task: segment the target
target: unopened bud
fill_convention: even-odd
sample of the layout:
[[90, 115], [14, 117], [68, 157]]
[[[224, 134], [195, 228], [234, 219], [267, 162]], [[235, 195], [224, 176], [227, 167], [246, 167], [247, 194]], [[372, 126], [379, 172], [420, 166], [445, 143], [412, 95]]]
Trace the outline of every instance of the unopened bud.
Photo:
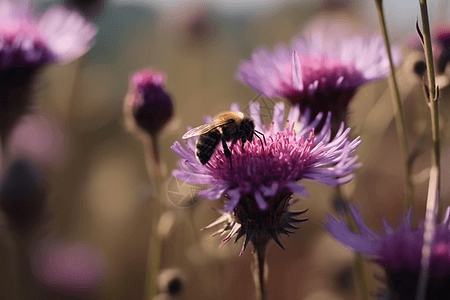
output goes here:
[[183, 274], [181, 270], [177, 269], [166, 269], [162, 270], [158, 277], [158, 285], [160, 293], [166, 293], [172, 296], [176, 296], [182, 294], [185, 288], [185, 279]]
[[164, 89], [164, 85], [166, 81], [166, 74], [150, 69], [146, 69], [135, 73], [131, 76], [130, 83], [129, 92], [125, 99], [125, 105], [124, 109], [129, 129], [133, 131], [135, 128], [135, 124], [151, 135], [156, 135], [170, 119], [173, 114], [173, 105], [171, 97]]

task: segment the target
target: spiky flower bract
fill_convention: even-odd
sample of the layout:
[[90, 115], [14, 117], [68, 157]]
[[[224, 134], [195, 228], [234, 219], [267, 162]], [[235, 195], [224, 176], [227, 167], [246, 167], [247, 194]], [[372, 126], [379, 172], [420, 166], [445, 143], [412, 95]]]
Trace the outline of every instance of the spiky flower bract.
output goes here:
[[[424, 229], [422, 225], [415, 229], [411, 225], [411, 209], [409, 209], [398, 228], [394, 230], [383, 219], [384, 232], [380, 234], [375, 233], [367, 227], [359, 213], [354, 207], [350, 206], [351, 212], [359, 228], [359, 233], [352, 232], [344, 221], [340, 221], [329, 215], [325, 227], [330, 234], [340, 242], [353, 250], [371, 258], [386, 270], [390, 299], [397, 300], [415, 299], [417, 285], [420, 271]], [[449, 287], [450, 281], [450, 208], [447, 208], [443, 222], [437, 225], [435, 236], [435, 242], [432, 248], [430, 268], [426, 299], [441, 300], [450, 299], [450, 291]]]
[[58, 6], [51, 8], [38, 20], [34, 16], [31, 5], [26, 1], [0, 0], [0, 137], [3, 141], [18, 118], [29, 110], [32, 103], [32, 84], [37, 73], [43, 66], [53, 62], [68, 63], [79, 57], [88, 51], [92, 45], [93, 39], [97, 32], [97, 28], [76, 12]]
[[[349, 143], [348, 138], [350, 129], [344, 130], [343, 123], [334, 140], [330, 140], [330, 125], [331, 113], [327, 116], [321, 131], [316, 134], [314, 128], [323, 119], [321, 112], [311, 123], [309, 110], [300, 118], [300, 110], [298, 106], [291, 109], [285, 125], [284, 123], [284, 103], [275, 104], [273, 121], [268, 129], [262, 124], [258, 103], [250, 103], [250, 114], [255, 124], [255, 129], [264, 134], [266, 143], [256, 138], [250, 142], [246, 142], [242, 150], [240, 140], [231, 150], [232, 168], [220, 145], [206, 165], [202, 165], [197, 159], [195, 153], [195, 138], [188, 140], [185, 148], [177, 142], [171, 147], [181, 158], [179, 163], [180, 169], [173, 171], [173, 176], [187, 182], [209, 186], [198, 194], [208, 199], [217, 199], [224, 195], [227, 199], [223, 218], [231, 217], [230, 221], [220, 222], [231, 228], [227, 240], [236, 234], [238, 238], [244, 235], [255, 243], [266, 243], [272, 238], [278, 243], [277, 234], [282, 233], [297, 221], [289, 212], [290, 200], [294, 194], [306, 197], [305, 189], [301, 184], [301, 180], [306, 179], [313, 180], [330, 185], [344, 184], [353, 178], [352, 171], [358, 167], [357, 156], [351, 156], [360, 143], [359, 137]], [[234, 104], [231, 110], [240, 110]], [[238, 223], [236, 228], [233, 222]], [[213, 121], [209, 117], [208, 122]]]
[[284, 248], [279, 238], [281, 234], [289, 235], [294, 233], [292, 230], [298, 229], [297, 224], [309, 220], [297, 218], [305, 213], [307, 209], [300, 211], [291, 211], [290, 208], [296, 201], [291, 201], [292, 193], [285, 193], [269, 201], [275, 205], [270, 210], [262, 211], [249, 199], [236, 207], [232, 212], [227, 212], [221, 211], [221, 216], [215, 221], [202, 229], [203, 230], [212, 228], [216, 226], [220, 227], [212, 236], [219, 235], [223, 237], [222, 243], [226, 243], [235, 237], [235, 243], [244, 237], [244, 241], [239, 255], [241, 256], [251, 241], [255, 248], [267, 245], [270, 240], [274, 240], [283, 250]]
[[[357, 37], [346, 40], [338, 40], [335, 36], [340, 36], [338, 31], [334, 36], [314, 29], [308, 37], [299, 37], [295, 38], [290, 48], [280, 44], [273, 52], [264, 47], [258, 49], [253, 52], [250, 60], [245, 60], [240, 64], [237, 74], [237, 79], [253, 88], [259, 93], [267, 97], [279, 97], [288, 99], [292, 104], [300, 104], [302, 111], [308, 107], [314, 116], [321, 112], [331, 112], [333, 116], [332, 125], [333, 133], [336, 132], [341, 122], [345, 122], [349, 103], [359, 86], [373, 80], [383, 78], [389, 73], [389, 64], [382, 38], [376, 35], [370, 38]], [[394, 46], [393, 56], [396, 63], [400, 62], [400, 51]], [[324, 124], [318, 124], [320, 128]]]
[[136, 131], [136, 125], [149, 134], [153, 136], [157, 134], [173, 115], [173, 103], [170, 95], [166, 92], [164, 86], [168, 77], [162, 72], [156, 71], [152, 69], [144, 69], [133, 74], [130, 79], [129, 90], [128, 94], [125, 99], [124, 110], [128, 126], [131, 131]]

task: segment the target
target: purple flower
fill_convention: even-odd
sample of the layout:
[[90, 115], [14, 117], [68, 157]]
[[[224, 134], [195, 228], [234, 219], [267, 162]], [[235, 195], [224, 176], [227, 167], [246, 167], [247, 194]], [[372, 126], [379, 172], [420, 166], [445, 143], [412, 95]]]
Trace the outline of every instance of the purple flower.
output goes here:
[[358, 156], [351, 156], [360, 143], [359, 137], [350, 142], [348, 140], [350, 129], [343, 130], [343, 124], [334, 139], [330, 141], [330, 124], [331, 114], [329, 113], [320, 132], [314, 133], [315, 125], [322, 120], [321, 112], [311, 123], [309, 110], [299, 119], [300, 111], [298, 106], [291, 109], [285, 126], [283, 125], [284, 111], [284, 104], [280, 102], [275, 105], [272, 125], [267, 129], [261, 123], [259, 104], [254, 102], [250, 106], [250, 113], [255, 123], [256, 129], [264, 134], [267, 142], [263, 147], [262, 142], [255, 138], [250, 142], [245, 143], [243, 152], [241, 148], [241, 141], [238, 141], [232, 151], [232, 170], [229, 161], [220, 145], [206, 165], [202, 165], [197, 159], [195, 153], [195, 137], [187, 141], [186, 148], [176, 141], [172, 148], [181, 159], [179, 163], [180, 169], [173, 171], [173, 176], [181, 180], [192, 183], [210, 185], [207, 189], [198, 194], [209, 199], [217, 199], [225, 194], [229, 199], [226, 209], [229, 212], [235, 208], [243, 196], [249, 197], [256, 202], [260, 210], [266, 210], [271, 204], [266, 199], [287, 192], [303, 196], [307, 195], [303, 186], [299, 185], [298, 181], [305, 179], [314, 180], [329, 185], [337, 185], [346, 183], [353, 178], [352, 172], [360, 165], [356, 163]]
[[31, 5], [26, 1], [0, 0], [0, 137], [4, 142], [11, 128], [20, 116], [24, 114], [29, 110], [32, 103], [33, 85], [34, 78], [41, 67], [53, 62], [68, 63], [84, 54], [88, 51], [97, 32], [96, 26], [84, 20], [82, 16], [75, 12], [59, 6], [48, 9], [38, 22], [31, 10]]
[[10, 134], [10, 141], [7, 150], [10, 158], [21, 158], [25, 157], [45, 168], [62, 167], [65, 161], [68, 157], [69, 143], [69, 139], [64, 127], [61, 123], [51, 116], [43, 113], [32, 114], [25, 116], [15, 125]]
[[444, 73], [447, 65], [450, 60], [450, 24], [441, 24], [436, 26], [434, 30], [433, 37], [433, 51], [434, 55], [437, 59], [436, 64], [438, 73]]
[[[206, 228], [222, 225], [217, 234], [225, 235], [223, 243], [236, 236], [235, 242], [245, 236], [241, 254], [251, 241], [257, 252], [264, 251], [269, 241], [273, 240], [282, 248], [278, 235], [292, 233], [291, 229], [297, 229], [295, 224], [307, 220], [295, 218], [306, 211], [293, 212], [288, 209], [294, 204], [291, 200], [294, 194], [306, 196], [305, 188], [298, 182], [303, 179], [315, 180], [328, 185], [344, 184], [353, 178], [352, 171], [359, 166], [356, 156], [350, 157], [360, 143], [359, 137], [349, 143], [348, 138], [350, 129], [344, 130], [343, 123], [334, 140], [330, 140], [330, 124], [331, 114], [328, 115], [321, 131], [315, 135], [315, 126], [322, 121], [322, 112], [311, 123], [309, 109], [299, 120], [300, 110], [298, 106], [291, 109], [285, 126], [283, 123], [284, 114], [284, 103], [275, 104], [273, 122], [269, 129], [262, 125], [259, 104], [254, 102], [250, 106], [250, 114], [255, 124], [255, 129], [265, 134], [266, 144], [254, 137], [253, 142], [245, 142], [243, 151], [239, 140], [232, 150], [232, 168], [220, 145], [206, 165], [202, 165], [197, 159], [195, 153], [195, 138], [188, 140], [185, 149], [178, 141], [171, 147], [181, 158], [179, 163], [180, 169], [173, 171], [173, 176], [186, 182], [209, 185], [207, 189], [200, 192], [201, 196], [210, 199], [216, 199], [224, 195], [228, 200], [221, 217]], [[234, 104], [231, 110], [240, 110]], [[208, 117], [207, 122], [212, 120]]]
[[[350, 205], [351, 212], [359, 228], [359, 233], [352, 232], [344, 221], [340, 221], [329, 215], [325, 227], [329, 233], [340, 242], [353, 250], [371, 258], [386, 270], [387, 279], [390, 295], [395, 299], [414, 299], [419, 275], [424, 229], [422, 225], [415, 229], [411, 228], [411, 208], [407, 213], [399, 227], [395, 231], [383, 219], [384, 233], [376, 234], [367, 227], [356, 209]], [[441, 300], [450, 299], [450, 291], [448, 287], [450, 283], [450, 208], [447, 208], [445, 216], [441, 224], [437, 224], [435, 242], [432, 248], [432, 253], [430, 265], [430, 279], [428, 283], [426, 299]]]
[[[432, 31], [432, 46], [435, 68], [438, 74], [446, 74], [445, 70], [447, 65], [450, 60], [450, 25], [445, 23], [441, 23], [434, 27]], [[420, 57], [412, 56], [414, 60], [413, 61], [413, 71], [422, 79], [426, 71], [426, 67], [425, 58], [423, 55]], [[424, 53], [424, 48], [422, 44], [421, 40], [417, 33], [407, 41], [407, 45], [409, 49]], [[438, 84], [441, 88], [449, 84], [447, 79], [445, 83], [441, 82]]]
[[150, 69], [146, 69], [135, 73], [131, 77], [129, 91], [125, 99], [124, 106], [124, 111], [127, 121], [130, 130], [135, 130], [137, 125], [151, 135], [156, 135], [169, 120], [173, 114], [173, 103], [169, 94], [165, 91], [164, 86], [166, 82], [166, 74]]
[[107, 270], [107, 266], [102, 252], [91, 244], [80, 241], [45, 241], [38, 244], [34, 251], [33, 260], [34, 273], [38, 278], [52, 293], [59, 293], [72, 296], [85, 296], [94, 292], [96, 288], [100, 285]]
[[[290, 48], [283, 45], [278, 46], [273, 52], [266, 48], [260, 48], [253, 52], [250, 60], [243, 61], [240, 65], [237, 74], [238, 80], [249, 85], [259, 93], [267, 97], [280, 97], [288, 99], [292, 104], [300, 104], [302, 111], [307, 108], [311, 109], [313, 117], [320, 112], [331, 111], [333, 116], [332, 125], [333, 133], [336, 132], [341, 122], [346, 120], [347, 108], [350, 101], [358, 87], [372, 80], [383, 78], [389, 73], [389, 63], [382, 38], [377, 36], [367, 39], [359, 37], [348, 40], [340, 41], [321, 32], [312, 32], [308, 38], [300, 37], [295, 39]], [[396, 64], [400, 59], [400, 51], [395, 47], [393, 53]]]
[[2, 0], [0, 3], [0, 69], [3, 70], [10, 68], [23, 67], [38, 67], [49, 62], [57, 61], [64, 63], [68, 63], [84, 54], [90, 49], [93, 39], [97, 32], [97, 28], [92, 24], [88, 22], [78, 13], [59, 6], [48, 9], [38, 22], [30, 11], [30, 5], [25, 2], [16, 2], [12, 0]]

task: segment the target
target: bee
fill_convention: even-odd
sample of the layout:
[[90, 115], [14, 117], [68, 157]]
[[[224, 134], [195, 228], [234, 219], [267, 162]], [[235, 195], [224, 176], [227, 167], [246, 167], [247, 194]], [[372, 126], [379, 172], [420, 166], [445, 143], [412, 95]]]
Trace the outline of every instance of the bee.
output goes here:
[[[192, 129], [185, 133], [182, 138], [185, 139], [198, 136], [195, 153], [198, 160], [204, 166], [210, 159], [215, 150], [221, 141], [223, 147], [225, 156], [229, 159], [231, 170], [232, 168], [231, 152], [230, 150], [239, 139], [242, 143], [242, 150], [244, 150], [244, 145], [246, 141], [251, 142], [254, 135], [260, 140], [262, 147], [264, 147], [260, 135], [262, 135], [265, 144], [265, 138], [263, 134], [255, 129], [255, 125], [253, 119], [245, 116], [242, 112], [236, 111], [227, 111], [216, 116], [211, 123], [205, 124]], [[227, 142], [232, 141], [230, 148], [228, 147]]]

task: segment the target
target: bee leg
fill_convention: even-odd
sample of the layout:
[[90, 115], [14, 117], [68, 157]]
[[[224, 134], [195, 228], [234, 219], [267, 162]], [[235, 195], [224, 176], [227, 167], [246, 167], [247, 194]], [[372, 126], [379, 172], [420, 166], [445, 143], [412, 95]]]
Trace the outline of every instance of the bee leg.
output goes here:
[[222, 138], [222, 144], [224, 151], [225, 156], [229, 159], [230, 163], [230, 166], [232, 170], [232, 165], [231, 152], [228, 147], [227, 143], [226, 143], [225, 139]]
[[241, 142], [241, 149], [243, 153], [244, 151], [244, 147], [246, 140], [245, 134], [243, 137], [242, 135]]
[[263, 146], [262, 143], [261, 137], [258, 135], [261, 135], [264, 141], [264, 144], [268, 144], [266, 142], [265, 135], [261, 132], [257, 130], [254, 130], [254, 133], [260, 141], [262, 146]]
[[233, 139], [233, 140], [230, 147], [230, 151], [232, 151], [235, 145], [238, 140], [239, 139]]
[[[261, 144], [262, 148], [263, 152], [264, 151], [264, 144], [267, 144], [266, 143], [266, 142], [264, 134], [263, 134], [260, 132], [256, 130], [255, 129], [254, 134], [259, 140]], [[257, 134], [261, 134], [264, 140], [264, 143], [263, 145], [263, 143], [260, 136]]]

